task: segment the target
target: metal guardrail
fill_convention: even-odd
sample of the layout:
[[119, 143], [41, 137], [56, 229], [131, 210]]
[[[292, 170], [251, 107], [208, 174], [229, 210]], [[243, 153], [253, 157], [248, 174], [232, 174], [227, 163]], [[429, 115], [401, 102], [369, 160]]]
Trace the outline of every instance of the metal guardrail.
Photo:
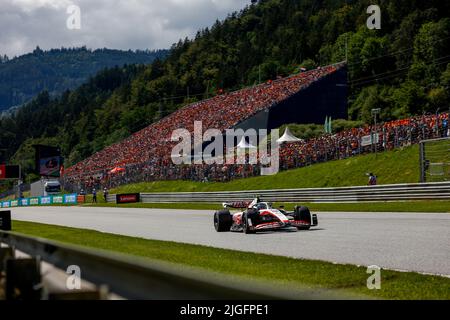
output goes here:
[[[225, 191], [213, 192], [195, 192], [151, 193], [141, 193], [141, 201], [145, 203], [161, 203], [194, 202], [213, 203], [229, 201], [241, 201], [250, 199], [257, 195], [261, 196], [265, 201], [278, 202], [357, 202], [380, 201], [421, 200], [450, 200], [450, 182], [439, 182], [437, 183], [420, 183], [349, 187], [327, 188], [282, 189], [276, 190]], [[108, 201], [115, 202], [115, 195], [109, 195]]]
[[0, 243], [4, 243], [31, 256], [39, 256], [41, 260], [49, 263], [65, 271], [69, 265], [76, 265], [80, 267], [82, 279], [97, 285], [106, 285], [111, 292], [128, 299], [326, 299], [361, 298], [354, 296], [348, 296], [325, 290], [275, 288], [267, 284], [224, 275], [191, 268], [178, 266], [167, 263], [85, 248], [56, 242], [44, 239], [26, 236], [14, 232], [0, 231]]

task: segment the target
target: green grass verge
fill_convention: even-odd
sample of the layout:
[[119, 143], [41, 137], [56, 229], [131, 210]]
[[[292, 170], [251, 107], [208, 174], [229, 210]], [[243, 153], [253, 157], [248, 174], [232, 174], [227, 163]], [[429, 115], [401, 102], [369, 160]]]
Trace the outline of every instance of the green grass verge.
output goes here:
[[189, 181], [163, 181], [147, 182], [125, 185], [111, 190], [112, 193], [152, 192], [213, 191], [244, 190], [278, 189], [316, 187], [332, 187], [366, 185], [368, 179], [365, 173], [372, 172], [377, 175], [379, 184], [414, 183], [419, 181], [419, 156], [418, 145], [381, 153], [377, 155], [372, 154], [353, 157], [346, 159], [317, 164], [310, 166], [281, 172], [272, 176], [263, 176], [239, 179], [224, 183], [218, 182], [205, 183]]
[[[362, 203], [300, 203], [307, 206], [313, 211], [332, 211], [355, 212], [450, 212], [450, 201], [411, 201], [407, 202], [384, 202]], [[123, 204], [118, 205], [114, 203], [106, 203], [93, 204], [87, 203], [83, 206], [106, 207], [139, 208], [151, 208], [174, 209], [216, 210], [220, 208], [220, 204], [204, 203], [145, 203]], [[284, 205], [286, 209], [291, 210], [295, 204], [292, 203], [275, 203], [274, 206]]]
[[231, 275], [239, 275], [250, 278], [267, 280], [276, 285], [287, 285], [302, 288], [308, 287], [315, 288], [338, 289], [348, 293], [361, 294], [376, 298], [399, 299], [450, 299], [450, 279], [437, 276], [431, 276], [408, 272], [401, 272], [381, 270], [381, 290], [367, 290], [366, 285], [367, 277], [366, 268], [352, 265], [334, 264], [320, 261], [296, 259], [284, 257], [213, 248], [204, 246], [129, 237], [89, 230], [26, 222], [14, 221], [13, 225], [14, 231], [30, 235], [88, 247], [114, 251], [122, 253], [145, 257]]

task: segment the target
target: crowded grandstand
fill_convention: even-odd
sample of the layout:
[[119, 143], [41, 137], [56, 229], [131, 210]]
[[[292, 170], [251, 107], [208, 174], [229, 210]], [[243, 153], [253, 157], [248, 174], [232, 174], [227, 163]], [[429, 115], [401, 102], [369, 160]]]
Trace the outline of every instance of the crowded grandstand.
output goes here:
[[[171, 151], [176, 143], [171, 140], [172, 131], [182, 127], [193, 133], [195, 121], [202, 121], [203, 128], [215, 128], [221, 131], [234, 127], [258, 113], [276, 106], [290, 97], [344, 67], [344, 63], [319, 68], [233, 92], [218, 95], [212, 98], [188, 105], [125, 139], [102, 150], [64, 171], [63, 180], [66, 189], [73, 190], [88, 189], [101, 186], [110, 188], [129, 183], [146, 181], [165, 180], [225, 181], [259, 175], [261, 171], [261, 164], [204, 164], [174, 165], [171, 158]], [[387, 122], [377, 126], [367, 126], [339, 132], [333, 134], [329, 133], [307, 140], [280, 142], [280, 169], [284, 170], [306, 166], [316, 163], [345, 158], [378, 150], [382, 151], [413, 144], [425, 139], [449, 136], [449, 113], [425, 115]], [[377, 132], [377, 141], [367, 144], [362, 143], [363, 137], [370, 136]]]

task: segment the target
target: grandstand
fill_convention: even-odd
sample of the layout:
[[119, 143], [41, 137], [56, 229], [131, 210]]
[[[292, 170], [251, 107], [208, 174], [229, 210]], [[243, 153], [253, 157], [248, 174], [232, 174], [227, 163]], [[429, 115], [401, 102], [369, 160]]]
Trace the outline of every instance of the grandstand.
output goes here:
[[108, 176], [111, 169], [120, 166], [125, 166], [129, 167], [144, 164], [155, 166], [170, 166], [170, 153], [175, 144], [170, 140], [173, 129], [184, 128], [192, 132], [194, 121], [202, 121], [204, 128], [215, 128], [222, 131], [228, 128], [245, 128], [250, 126], [256, 129], [263, 128], [272, 129], [282, 124], [294, 121], [301, 123], [305, 123], [313, 121], [322, 122], [326, 116], [332, 116], [338, 118], [346, 117], [346, 87], [335, 85], [346, 81], [346, 68], [344, 64], [337, 64], [319, 68], [233, 92], [216, 96], [210, 99], [194, 103], [182, 108], [120, 142], [112, 145], [67, 169], [65, 173], [65, 181], [73, 183], [95, 175]]
[[[333, 134], [325, 134], [319, 137], [311, 139], [305, 143], [288, 143], [283, 145], [280, 151], [281, 165], [283, 170], [309, 165], [314, 163], [346, 158], [352, 156], [372, 152], [375, 150], [384, 151], [414, 144], [418, 144], [421, 140], [432, 139], [450, 136], [449, 127], [449, 119], [450, 113], [443, 113], [439, 114], [425, 114], [421, 116], [412, 117], [405, 119], [396, 120], [383, 123], [376, 128], [373, 126], [367, 126], [360, 128], [354, 128]], [[362, 141], [364, 137], [369, 137], [375, 133], [379, 136], [378, 143], [365, 145]]]
[[[337, 118], [346, 118], [345, 87], [339, 86], [346, 71], [343, 63], [321, 68], [230, 93], [219, 95], [213, 98], [188, 105], [120, 142], [110, 146], [66, 170], [63, 181], [67, 189], [74, 190], [85, 188], [105, 186], [114, 187], [123, 184], [146, 181], [167, 180], [223, 181], [260, 175], [261, 165], [241, 164], [225, 165], [211, 164], [174, 165], [170, 157], [171, 151], [175, 143], [171, 141], [172, 131], [179, 128], [188, 129], [192, 134], [195, 121], [202, 121], [204, 131], [208, 128], [215, 128], [223, 131], [228, 128], [261, 128], [274, 129], [286, 123], [322, 122], [327, 114]], [[369, 125], [339, 132], [335, 134], [325, 134], [307, 141], [287, 142], [280, 145], [280, 170], [286, 170], [331, 160], [341, 159], [378, 150], [383, 151], [419, 143], [421, 140], [441, 138], [450, 136], [449, 121], [450, 113], [424, 115], [382, 123], [376, 127]], [[379, 136], [376, 143], [363, 143], [373, 135]], [[336, 102], [343, 104], [335, 109]]]

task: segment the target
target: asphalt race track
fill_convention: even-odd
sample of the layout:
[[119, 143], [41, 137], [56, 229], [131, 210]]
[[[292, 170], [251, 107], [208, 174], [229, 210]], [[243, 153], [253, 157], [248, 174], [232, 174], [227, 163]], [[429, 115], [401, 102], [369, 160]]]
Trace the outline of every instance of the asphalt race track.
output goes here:
[[90, 229], [131, 236], [196, 244], [239, 250], [295, 257], [361, 265], [377, 265], [385, 268], [446, 275], [450, 275], [450, 214], [424, 213], [318, 213], [319, 227], [306, 231], [269, 232], [250, 235], [229, 232], [218, 233], [213, 229], [212, 211], [194, 210], [108, 208], [100, 207], [33, 207], [33, 208], [12, 208], [13, 219]]

